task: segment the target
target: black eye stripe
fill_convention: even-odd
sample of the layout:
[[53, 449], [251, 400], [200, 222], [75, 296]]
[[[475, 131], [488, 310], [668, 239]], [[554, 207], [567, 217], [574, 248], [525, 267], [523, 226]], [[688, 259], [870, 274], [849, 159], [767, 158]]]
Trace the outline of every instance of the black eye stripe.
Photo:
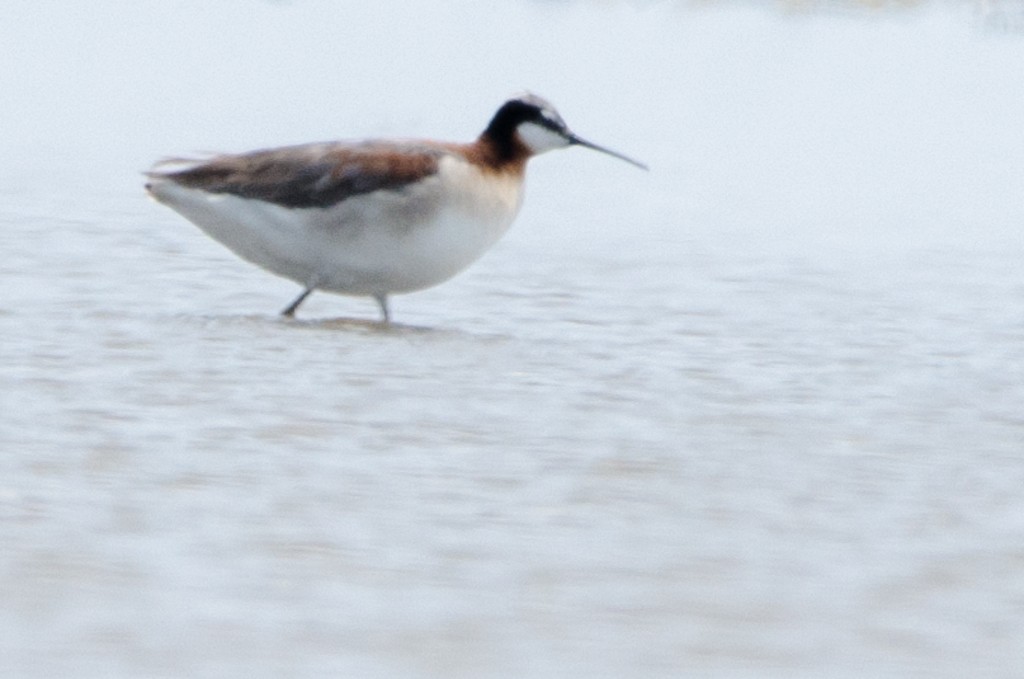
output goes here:
[[557, 113], [544, 109], [538, 111], [537, 117], [535, 120], [536, 123], [550, 130], [558, 132], [564, 130], [566, 126], [564, 122]]
[[529, 95], [509, 100], [500, 107], [483, 134], [491, 139], [502, 153], [508, 155], [515, 151], [515, 134], [518, 127], [525, 123], [533, 124], [555, 134], [566, 135], [566, 124], [554, 108], [547, 102], [537, 97]]

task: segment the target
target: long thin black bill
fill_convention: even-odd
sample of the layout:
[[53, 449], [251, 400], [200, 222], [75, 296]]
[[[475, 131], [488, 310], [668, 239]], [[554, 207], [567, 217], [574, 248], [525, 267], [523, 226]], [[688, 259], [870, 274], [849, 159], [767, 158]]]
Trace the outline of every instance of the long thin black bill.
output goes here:
[[571, 134], [567, 137], [571, 144], [585, 147], [596, 151], [601, 152], [629, 163], [645, 171], [649, 170], [648, 166], [640, 162], [622, 154], [605, 147], [593, 143], [585, 140], [573, 134]]

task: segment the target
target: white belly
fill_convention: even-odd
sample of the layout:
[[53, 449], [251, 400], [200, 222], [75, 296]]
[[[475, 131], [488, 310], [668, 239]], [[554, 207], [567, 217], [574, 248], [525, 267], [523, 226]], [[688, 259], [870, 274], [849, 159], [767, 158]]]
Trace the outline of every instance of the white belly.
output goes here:
[[152, 182], [151, 193], [245, 259], [306, 286], [347, 294], [376, 295], [417, 290], [439, 284], [466, 268], [494, 244], [509, 228], [521, 204], [522, 176], [484, 172], [466, 162], [450, 157], [442, 160], [437, 174], [395, 191], [381, 191], [355, 196], [327, 208], [290, 208], [258, 200], [182, 187], [165, 178]]

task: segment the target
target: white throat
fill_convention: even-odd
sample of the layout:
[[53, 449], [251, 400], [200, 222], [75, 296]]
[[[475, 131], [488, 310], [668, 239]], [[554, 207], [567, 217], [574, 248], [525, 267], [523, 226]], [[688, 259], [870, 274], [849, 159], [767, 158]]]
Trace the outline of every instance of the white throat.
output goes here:
[[543, 126], [530, 122], [524, 122], [517, 127], [516, 132], [520, 139], [534, 155], [558, 148], [563, 148], [569, 145], [569, 141], [563, 136]]

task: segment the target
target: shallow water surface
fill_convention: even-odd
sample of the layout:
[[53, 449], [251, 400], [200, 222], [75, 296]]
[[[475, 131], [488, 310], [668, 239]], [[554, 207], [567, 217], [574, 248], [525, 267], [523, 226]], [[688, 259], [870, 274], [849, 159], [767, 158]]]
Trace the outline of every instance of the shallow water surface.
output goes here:
[[[77, 138], [63, 137], [59, 110], [17, 123], [36, 136], [0, 135], [15, 172], [0, 190], [2, 365], [0, 369], [0, 669], [5, 676], [851, 676], [1020, 676], [1024, 643], [1024, 280], [1021, 205], [1004, 187], [1024, 145], [985, 146], [1021, 138], [1006, 122], [1024, 94], [1014, 87], [1023, 53], [1011, 40], [992, 41], [944, 14], [923, 14], [894, 25], [832, 18], [792, 22], [757, 11], [687, 12], [665, 7], [509, 5], [494, 18], [464, 6], [466, 26], [507, 23], [492, 39], [507, 46], [520, 26], [547, 26], [534, 47], [573, 63], [590, 58], [603, 87], [574, 88], [544, 61], [527, 56], [517, 77], [576, 108], [579, 132], [651, 162], [650, 175], [579, 150], [534, 160], [525, 211], [506, 239], [471, 270], [439, 288], [393, 299], [394, 326], [381, 326], [373, 301], [314, 294], [295, 321], [276, 316], [298, 288], [239, 261], [171, 212], [144, 199], [137, 171], [159, 155], [218, 140], [237, 147], [320, 135], [308, 114], [278, 101], [239, 123], [224, 113], [253, 93], [229, 56], [248, 30], [265, 31], [281, 64], [261, 91], [289, 92], [309, 46], [273, 29], [322, 31], [335, 5], [317, 2], [267, 6], [185, 4], [175, 12], [209, 13], [190, 47], [203, 52], [205, 31], [228, 31], [222, 57], [243, 83], [223, 92], [224, 74], [195, 75], [204, 124], [159, 92], [187, 86], [160, 69], [110, 100], [109, 116], [76, 117]], [[169, 11], [104, 1], [102, 16], [135, 22], [128, 47], [98, 49], [93, 85], [111, 82], [127, 48], [143, 69], [190, 37]], [[434, 85], [470, 90], [487, 75], [502, 81], [496, 97], [514, 89], [497, 53]], [[420, 115], [423, 101], [374, 95], [375, 81], [351, 86], [380, 115]], [[416, 119], [371, 125], [350, 106], [337, 129], [401, 135], [421, 129]], [[841, 72], [852, 52], [870, 70], [888, 58], [890, 66], [860, 77], [854, 68], [835, 90], [818, 90], [817, 63]], [[651, 52], [633, 55], [642, 83], [617, 68], [616, 42], [645, 35]], [[33, 80], [0, 67], [25, 98], [65, 77], [42, 63]], [[466, 137], [485, 121], [461, 113], [422, 124]], [[718, 56], [681, 75], [658, 65], [681, 52]], [[71, 34], [80, 21], [38, 8], [23, 14]], [[729, 54], [730, 46], [778, 57], [767, 73]], [[351, 18], [372, 34], [397, 16], [375, 8]], [[969, 128], [937, 152], [921, 152], [947, 129], [947, 115]], [[686, 127], [638, 126], [628, 114], [641, 101], [655, 124], [679, 115]], [[888, 133], [879, 98], [901, 107], [908, 126]], [[918, 109], [899, 95], [919, 87], [930, 106]], [[797, 131], [781, 125], [788, 114], [814, 122]], [[46, 138], [72, 145], [59, 164]], [[670, 78], [674, 88], [650, 90], [647, 79]], [[733, 106], [754, 96], [745, 120]], [[418, 34], [400, 21], [396, 40]], [[968, 81], [985, 96], [961, 96]], [[871, 91], [857, 111], [844, 104]], [[846, 128], [875, 133], [847, 140]]]

